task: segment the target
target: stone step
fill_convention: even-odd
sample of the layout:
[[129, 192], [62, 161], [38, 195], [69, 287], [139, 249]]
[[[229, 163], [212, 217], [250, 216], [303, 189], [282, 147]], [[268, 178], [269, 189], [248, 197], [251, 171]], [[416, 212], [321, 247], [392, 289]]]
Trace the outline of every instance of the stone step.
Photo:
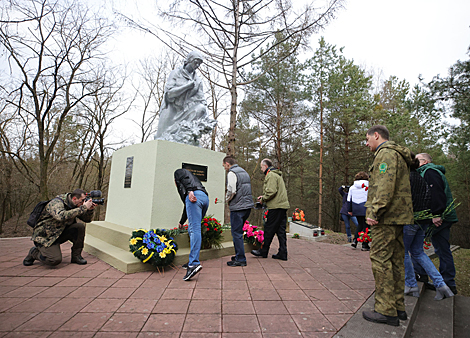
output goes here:
[[[408, 320], [404, 321], [400, 321], [400, 326], [396, 327], [388, 325], [375, 323], [367, 321], [363, 318], [362, 313], [364, 311], [374, 311], [375, 293], [373, 293], [360, 308], [334, 337], [337, 338], [366, 338], [389, 337], [409, 337], [413, 322], [417, 315], [419, 307], [420, 298], [405, 296], [405, 306], [408, 317]], [[420, 294], [423, 294], [424, 290], [423, 284], [419, 282]]]
[[418, 314], [412, 328], [410, 337], [417, 338], [425, 337], [442, 338], [446, 338], [453, 337], [454, 305], [454, 301], [455, 297], [448, 298], [438, 301], [434, 301], [435, 291], [427, 290], [420, 297], [420, 305]]
[[[104, 221], [94, 221], [86, 225], [86, 236], [90, 235], [103, 241], [118, 247], [123, 250], [129, 250], [129, 240], [131, 236], [133, 231], [136, 229]], [[178, 245], [179, 249], [185, 248], [189, 248], [189, 240], [187, 234], [183, 234], [176, 237], [175, 240]], [[230, 238], [231, 241], [231, 235]]]
[[[118, 246], [115, 246], [106, 241], [95, 237], [87, 232], [84, 249], [88, 253], [100, 259], [121, 271], [127, 273], [133, 273], [143, 271], [155, 271], [155, 269], [152, 265], [143, 263], [129, 251], [129, 245], [125, 250]], [[200, 251], [200, 261], [218, 258], [234, 254], [233, 241], [225, 242], [221, 243], [221, 248], [217, 249], [206, 249]], [[188, 262], [190, 249], [189, 247], [179, 247], [173, 264], [176, 266], [180, 266], [183, 264]], [[245, 252], [248, 254], [252, 247], [245, 243]]]
[[454, 338], [468, 338], [470, 335], [470, 297], [464, 297], [460, 295], [456, 295], [454, 299], [454, 322], [453, 320], [454, 326]]

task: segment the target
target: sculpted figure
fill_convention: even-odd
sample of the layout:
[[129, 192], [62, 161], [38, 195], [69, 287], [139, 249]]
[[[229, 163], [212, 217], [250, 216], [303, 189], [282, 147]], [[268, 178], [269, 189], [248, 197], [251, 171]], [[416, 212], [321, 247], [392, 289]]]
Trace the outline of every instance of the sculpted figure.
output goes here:
[[196, 51], [192, 51], [188, 55], [182, 68], [176, 69], [171, 72], [166, 83], [165, 88], [164, 99], [160, 109], [160, 114], [158, 127], [155, 139], [165, 140], [199, 146], [199, 139], [204, 134], [210, 133], [216, 124], [215, 120], [208, 118], [207, 113], [206, 102], [204, 98], [203, 85], [201, 80], [196, 74], [196, 69], [202, 64], [203, 60], [202, 55]]

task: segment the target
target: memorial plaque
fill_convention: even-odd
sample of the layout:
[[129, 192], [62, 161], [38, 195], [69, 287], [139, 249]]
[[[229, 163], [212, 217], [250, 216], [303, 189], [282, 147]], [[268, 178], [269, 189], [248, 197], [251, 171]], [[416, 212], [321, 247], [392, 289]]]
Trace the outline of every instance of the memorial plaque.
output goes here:
[[207, 182], [207, 171], [208, 167], [206, 166], [197, 165], [193, 164], [186, 163], [182, 163], [182, 169], [185, 169], [189, 171], [195, 176], [202, 182]]
[[124, 184], [124, 188], [131, 188], [131, 183], [133, 167], [133, 161], [134, 157], [133, 156], [131, 157], [127, 157], [126, 168]]

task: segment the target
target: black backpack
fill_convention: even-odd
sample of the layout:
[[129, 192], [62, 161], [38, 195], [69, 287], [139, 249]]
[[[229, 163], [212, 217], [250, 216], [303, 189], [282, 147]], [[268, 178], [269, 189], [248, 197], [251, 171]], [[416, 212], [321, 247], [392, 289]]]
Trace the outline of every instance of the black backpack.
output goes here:
[[29, 217], [27, 221], [27, 223], [30, 227], [35, 228], [41, 215], [43, 211], [46, 206], [51, 200], [47, 200], [49, 201], [42, 201], [37, 204], [34, 208]]

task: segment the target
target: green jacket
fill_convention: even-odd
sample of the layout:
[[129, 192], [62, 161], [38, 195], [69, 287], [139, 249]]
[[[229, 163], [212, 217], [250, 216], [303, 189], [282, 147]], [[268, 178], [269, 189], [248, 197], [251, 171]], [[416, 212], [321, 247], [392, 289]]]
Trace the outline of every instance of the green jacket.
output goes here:
[[290, 205], [288, 200], [286, 187], [284, 182], [282, 178], [282, 173], [280, 170], [272, 168], [266, 175], [264, 181], [262, 201], [266, 203], [268, 209], [289, 209]]
[[77, 223], [77, 218], [85, 222], [91, 222], [93, 217], [94, 210], [89, 210], [83, 205], [79, 207], [76, 207], [71, 200], [70, 194], [64, 194], [56, 197], [49, 202], [44, 209], [33, 232], [32, 239], [33, 241], [46, 247], [50, 247], [57, 239], [61, 235], [65, 228], [73, 224]]
[[[446, 200], [446, 209], [453, 201], [453, 197], [447, 180], [445, 174], [445, 167], [432, 163], [428, 163], [416, 169], [424, 179], [424, 176], [427, 170], [430, 169], [434, 170], [439, 173], [445, 187], [444, 189]], [[456, 210], [455, 212], [455, 208], [442, 219], [448, 222], [457, 222], [458, 220]]]
[[395, 142], [387, 141], [380, 146], [376, 151], [374, 155], [374, 161], [372, 165], [369, 169], [370, 173], [368, 196], [366, 204], [366, 217], [373, 219], [382, 224], [389, 225], [399, 225], [414, 224], [412, 200], [410, 184], [410, 173], [409, 166], [411, 162], [410, 152], [408, 148], [397, 145]]

